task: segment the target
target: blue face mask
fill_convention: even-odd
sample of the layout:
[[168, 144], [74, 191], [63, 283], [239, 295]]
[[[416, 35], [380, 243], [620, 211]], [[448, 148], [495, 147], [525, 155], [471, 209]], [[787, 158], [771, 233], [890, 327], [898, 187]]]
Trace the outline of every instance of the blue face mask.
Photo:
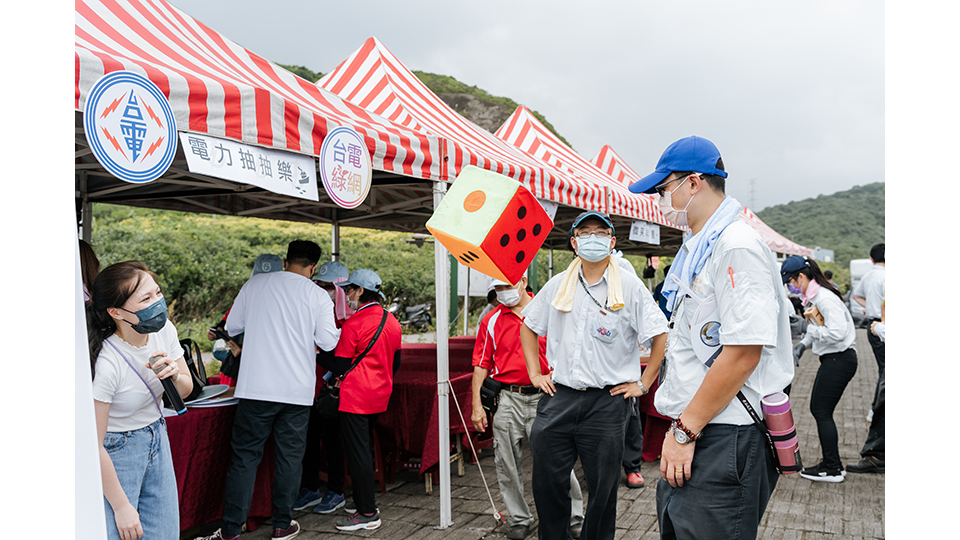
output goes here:
[[131, 328], [139, 334], [148, 334], [157, 332], [165, 326], [167, 319], [167, 306], [163, 297], [159, 301], [143, 309], [134, 312], [121, 308], [122, 309], [137, 316], [139, 323], [135, 325], [131, 324]]
[[600, 237], [594, 234], [592, 234], [584, 238], [577, 238], [577, 255], [582, 259], [589, 262], [599, 262], [610, 255], [611, 243], [612, 237]]

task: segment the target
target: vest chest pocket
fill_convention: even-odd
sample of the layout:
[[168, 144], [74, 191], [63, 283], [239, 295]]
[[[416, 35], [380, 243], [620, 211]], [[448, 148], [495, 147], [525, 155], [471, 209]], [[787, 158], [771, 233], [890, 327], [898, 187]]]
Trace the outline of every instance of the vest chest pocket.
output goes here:
[[599, 310], [592, 314], [590, 318], [589, 329], [592, 337], [604, 343], [612, 343], [618, 338], [619, 330], [620, 317], [619, 313], [608, 310]]

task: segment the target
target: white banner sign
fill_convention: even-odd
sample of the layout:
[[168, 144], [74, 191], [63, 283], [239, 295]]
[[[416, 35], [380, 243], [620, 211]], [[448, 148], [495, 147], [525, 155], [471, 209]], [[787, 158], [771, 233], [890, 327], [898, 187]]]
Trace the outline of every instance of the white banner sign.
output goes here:
[[542, 199], [538, 199], [538, 201], [541, 205], [552, 221], [556, 221], [555, 220], [556, 213], [558, 209], [558, 204], [554, 202]]
[[660, 245], [660, 228], [657, 224], [639, 220], [632, 221], [629, 237], [630, 240], [655, 245]]
[[180, 133], [180, 139], [190, 172], [257, 186], [275, 193], [315, 201], [319, 201], [315, 160], [312, 157], [288, 152], [264, 148], [194, 133]]
[[[488, 276], [474, 269], [469, 269], [469, 296], [476, 297], [486, 297], [487, 291], [491, 278]], [[457, 269], [458, 273], [457, 282], [457, 295], [462, 298], [467, 291], [467, 279], [468, 267], [457, 262]]]

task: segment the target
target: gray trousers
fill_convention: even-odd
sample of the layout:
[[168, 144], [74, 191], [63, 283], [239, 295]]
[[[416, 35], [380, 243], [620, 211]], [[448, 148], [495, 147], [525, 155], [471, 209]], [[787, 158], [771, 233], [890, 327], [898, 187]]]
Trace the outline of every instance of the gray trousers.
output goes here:
[[[495, 459], [500, 490], [503, 501], [508, 513], [507, 524], [511, 526], [530, 526], [534, 519], [524, 498], [523, 476], [521, 463], [522, 457], [521, 441], [525, 438], [529, 441], [530, 434], [537, 411], [537, 406], [543, 394], [523, 395], [504, 389], [500, 394], [499, 406], [493, 420], [494, 447]], [[570, 525], [575, 526], [583, 522], [583, 498], [581, 488], [572, 469], [570, 475], [570, 488], [571, 510]]]

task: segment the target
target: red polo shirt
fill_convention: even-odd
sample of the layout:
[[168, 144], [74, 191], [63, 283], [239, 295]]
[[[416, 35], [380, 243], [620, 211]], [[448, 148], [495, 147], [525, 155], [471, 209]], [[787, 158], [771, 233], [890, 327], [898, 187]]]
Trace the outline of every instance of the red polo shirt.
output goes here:
[[[506, 306], [500, 304], [483, 318], [479, 325], [472, 365], [481, 367], [490, 371], [490, 376], [502, 383], [523, 386], [532, 384], [528, 375], [520, 338], [520, 328], [523, 319]], [[539, 355], [541, 372], [545, 374], [550, 372], [545, 353], [546, 349], [546, 337], [539, 337]]]
[[[339, 411], [358, 414], [374, 414], [386, 411], [392, 390], [393, 380], [393, 360], [396, 352], [401, 347], [401, 326], [392, 314], [388, 314], [382, 331], [377, 341], [363, 359], [346, 377], [341, 386]], [[376, 303], [370, 303], [360, 309], [343, 323], [340, 337], [334, 356], [354, 359], [366, 349], [374, 335], [384, 312], [383, 307]]]

